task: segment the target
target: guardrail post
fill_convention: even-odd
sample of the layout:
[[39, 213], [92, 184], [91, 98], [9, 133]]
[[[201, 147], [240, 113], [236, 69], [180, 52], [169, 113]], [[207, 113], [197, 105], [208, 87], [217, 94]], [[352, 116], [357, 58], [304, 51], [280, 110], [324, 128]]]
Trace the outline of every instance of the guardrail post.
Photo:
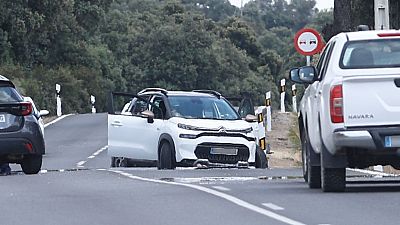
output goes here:
[[95, 101], [95, 96], [91, 95], [90, 98], [91, 105], [91, 109], [92, 113], [96, 113], [95, 103], [96, 99]]
[[285, 111], [285, 86], [286, 82], [285, 79], [282, 79], [280, 83], [281, 87], [280, 85], [281, 101], [281, 112], [284, 113]]
[[297, 110], [297, 99], [296, 95], [297, 93], [296, 86], [294, 83], [292, 86], [292, 96], [293, 112], [295, 112], [296, 114]]
[[271, 125], [272, 125], [271, 119], [272, 121], [271, 114], [272, 116], [271, 109], [271, 93], [269, 90], [266, 94], [265, 103], [267, 112], [266, 115], [266, 129], [267, 131], [271, 131], [272, 129]]
[[56, 84], [56, 109], [57, 107], [56, 113], [59, 118], [62, 114], [62, 108], [60, 94], [61, 90], [61, 86], [60, 84]]

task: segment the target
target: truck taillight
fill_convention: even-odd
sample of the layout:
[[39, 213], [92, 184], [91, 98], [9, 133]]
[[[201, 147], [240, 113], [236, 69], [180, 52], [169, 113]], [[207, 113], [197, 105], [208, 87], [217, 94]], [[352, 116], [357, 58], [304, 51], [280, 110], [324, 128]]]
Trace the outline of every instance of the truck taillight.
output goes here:
[[335, 87], [334, 85], [330, 92], [330, 111], [331, 121], [334, 123], [342, 123], [344, 122], [343, 113], [343, 98], [342, 85], [336, 85]]

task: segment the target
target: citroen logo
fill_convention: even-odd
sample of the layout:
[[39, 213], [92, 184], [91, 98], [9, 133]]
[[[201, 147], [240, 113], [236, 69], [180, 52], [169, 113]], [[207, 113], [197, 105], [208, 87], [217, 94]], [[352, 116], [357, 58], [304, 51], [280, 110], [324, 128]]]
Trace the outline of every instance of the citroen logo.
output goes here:
[[221, 126], [219, 129], [219, 132], [222, 133], [226, 133], [227, 132], [225, 127]]

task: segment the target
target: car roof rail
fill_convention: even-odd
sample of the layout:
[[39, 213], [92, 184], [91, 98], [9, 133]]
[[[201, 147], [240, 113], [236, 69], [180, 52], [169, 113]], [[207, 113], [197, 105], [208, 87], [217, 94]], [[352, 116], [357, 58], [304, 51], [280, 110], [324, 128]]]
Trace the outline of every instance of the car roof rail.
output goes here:
[[217, 97], [217, 98], [221, 98], [222, 95], [218, 92], [213, 90], [193, 90], [193, 92], [204, 93], [213, 95]]
[[137, 94], [142, 94], [148, 92], [160, 92], [165, 95], [169, 94], [168, 93], [168, 91], [164, 89], [160, 88], [146, 88], [142, 90]]

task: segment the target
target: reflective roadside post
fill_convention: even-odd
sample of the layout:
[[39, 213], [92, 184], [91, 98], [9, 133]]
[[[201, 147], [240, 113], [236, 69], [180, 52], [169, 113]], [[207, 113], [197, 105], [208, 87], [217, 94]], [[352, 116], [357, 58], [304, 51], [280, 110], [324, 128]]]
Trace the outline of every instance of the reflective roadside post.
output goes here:
[[56, 84], [56, 105], [57, 103], [56, 108], [57, 106], [56, 112], [58, 117], [60, 117], [62, 115], [61, 100], [60, 96], [61, 86], [60, 84]]
[[294, 83], [292, 86], [292, 100], [293, 108], [293, 112], [297, 113], [297, 100], [296, 95], [297, 93], [296, 86]]
[[285, 79], [282, 79], [280, 83], [280, 87], [281, 99], [281, 113], [285, 113], [285, 87], [286, 82]]
[[271, 127], [272, 122], [270, 121], [272, 120], [271, 115], [272, 117], [271, 112], [271, 93], [269, 90], [266, 94], [265, 104], [266, 106], [267, 111], [266, 122], [266, 129], [267, 131], [271, 131], [272, 130]]
[[92, 113], [96, 113], [95, 102], [95, 96], [91, 95], [90, 98], [91, 105], [91, 109]]

